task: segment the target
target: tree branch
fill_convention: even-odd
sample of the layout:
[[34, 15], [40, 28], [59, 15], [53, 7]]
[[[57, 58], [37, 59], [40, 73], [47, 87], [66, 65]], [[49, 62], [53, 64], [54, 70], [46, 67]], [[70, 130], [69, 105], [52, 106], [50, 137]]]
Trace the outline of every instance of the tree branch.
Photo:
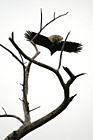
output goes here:
[[12, 54], [13, 57], [23, 66], [24, 66], [23, 62], [21, 62], [19, 58], [11, 51], [1, 44], [0, 45], [0, 46], [11, 54]]
[[69, 32], [66, 37], [61, 49], [59, 62], [58, 69], [57, 68], [58, 72], [61, 66], [62, 58], [62, 53], [63, 53], [66, 41], [70, 33], [71, 32]]
[[[29, 75], [29, 73], [32, 62], [30, 60], [27, 66], [27, 70]], [[33, 61], [40, 53], [41, 52], [37, 52], [32, 58]]]
[[55, 11], [53, 17], [55, 20]]
[[63, 68], [68, 74], [71, 78], [74, 78], [75, 76], [70, 70], [69, 68], [63, 66]]
[[42, 28], [42, 18], [43, 20], [42, 13], [42, 8], [40, 11], [41, 15], [40, 26], [40, 31]]
[[49, 22], [46, 24], [45, 25], [45, 26], [43, 26], [41, 30], [40, 29], [39, 33], [45, 28], [46, 28], [46, 26], [47, 26], [54, 21], [59, 18], [68, 14], [68, 11], [67, 13], [60, 15], [54, 18]]
[[5, 114], [7, 114], [6, 110], [2, 107], [1, 107]]
[[24, 121], [19, 117], [15, 115], [7, 114], [3, 114], [5, 115], [0, 115], [0, 117], [12, 117], [18, 120], [23, 124], [24, 124]]
[[29, 110], [29, 112], [31, 112], [41, 107], [39, 106], [33, 109]]
[[82, 73], [75, 76], [71, 71], [69, 68], [65, 67], [63, 67], [66, 72], [67, 72], [70, 77], [71, 78], [67, 81], [66, 86], [69, 87], [77, 77], [81, 76], [87, 73]]

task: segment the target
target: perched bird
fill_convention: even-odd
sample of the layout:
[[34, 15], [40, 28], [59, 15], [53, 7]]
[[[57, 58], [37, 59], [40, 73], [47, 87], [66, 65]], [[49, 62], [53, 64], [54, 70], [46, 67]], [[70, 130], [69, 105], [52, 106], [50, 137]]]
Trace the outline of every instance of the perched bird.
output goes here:
[[[64, 38], [58, 35], [53, 35], [49, 37], [46, 37], [40, 34], [38, 34], [38, 36], [33, 40], [35, 44], [40, 45], [50, 50], [51, 54], [51, 55], [55, 53], [57, 51], [61, 51], [62, 46], [64, 42], [63, 39]], [[81, 51], [82, 49], [81, 45], [82, 47], [82, 45], [78, 43], [72, 42], [68, 42], [67, 40], [64, 47], [64, 51], [68, 52], [72, 52], [77, 53]], [[26, 31], [25, 35], [24, 33], [26, 39], [28, 40], [26, 41], [29, 41], [38, 33], [27, 31]]]

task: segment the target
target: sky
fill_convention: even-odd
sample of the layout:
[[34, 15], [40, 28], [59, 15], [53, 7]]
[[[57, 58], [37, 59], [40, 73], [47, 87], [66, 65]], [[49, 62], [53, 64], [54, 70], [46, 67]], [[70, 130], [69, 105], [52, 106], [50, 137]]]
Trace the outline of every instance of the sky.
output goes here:
[[[56, 16], [69, 12], [68, 15], [62, 17], [55, 21], [45, 28], [42, 32], [43, 35], [48, 36], [55, 34], [61, 35], [64, 39], [69, 31], [71, 32], [68, 38], [68, 41], [78, 42], [82, 44], [83, 48], [82, 52], [76, 54], [63, 52], [62, 65], [68, 67], [74, 74], [85, 73], [87, 74], [78, 78], [77, 78], [75, 82], [71, 85], [70, 90], [70, 95], [78, 94], [77, 95], [64, 112], [63, 112], [58, 116], [48, 123], [25, 136], [22, 140], [27, 140], [31, 139], [36, 140], [38, 139], [43, 140], [51, 139], [56, 140], [92, 140], [93, 138], [93, 92], [93, 84], [92, 80], [93, 76], [93, 68], [92, 64], [93, 50], [92, 46], [93, 44], [92, 40], [93, 28], [93, 0], [56, 0], [21, 0], [0, 0], [0, 44], [2, 44], [12, 51], [18, 55], [16, 51], [11, 44], [8, 39], [11, 35], [12, 32], [14, 32], [15, 41], [25, 53], [32, 57], [35, 52], [33, 47], [24, 37], [24, 33], [28, 30], [38, 32], [40, 28], [40, 10], [42, 7], [43, 15], [43, 26], [53, 18], [53, 13], [56, 12]], [[36, 110], [31, 113], [31, 121], [36, 120], [45, 115], [60, 105], [63, 99], [63, 91], [60, 83], [54, 73], [33, 64], [31, 68], [29, 80], [29, 89], [28, 100], [30, 104], [30, 108], [32, 109], [38, 106], [42, 106]], [[5, 109], [7, 113], [17, 115], [23, 118], [23, 114], [22, 103], [18, 98], [22, 98], [22, 88], [20, 84], [22, 82], [22, 78], [23, 74], [22, 67], [10, 54], [1, 48], [0, 49], [0, 66], [1, 64], [0, 73], [0, 114], [5, 114], [1, 107]], [[2, 140], [10, 133], [14, 130], [18, 129], [21, 125], [19, 121], [12, 118], [0, 118], [0, 140]], [[56, 52], [53, 56], [50, 56], [50, 52], [38, 45], [38, 49], [42, 53], [35, 59], [41, 62], [51, 66], [57, 68], [59, 60], [60, 53]], [[60, 72], [66, 83], [68, 77], [61, 67]]]

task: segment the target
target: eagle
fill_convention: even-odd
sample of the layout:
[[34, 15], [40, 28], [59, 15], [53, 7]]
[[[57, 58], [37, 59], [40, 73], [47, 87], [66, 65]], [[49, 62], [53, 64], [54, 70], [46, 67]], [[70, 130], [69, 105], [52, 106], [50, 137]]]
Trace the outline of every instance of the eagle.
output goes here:
[[[64, 42], [63, 39], [63, 37], [59, 35], [52, 35], [48, 37], [44, 36], [40, 34], [38, 34], [36, 38], [33, 40], [35, 44], [42, 46], [50, 50], [52, 56], [56, 51], [61, 51], [62, 46]], [[65, 43], [64, 50], [64, 51], [72, 53], [71, 52], [77, 53], [81, 51], [82, 49], [81, 45], [82, 46], [80, 43], [66, 41]], [[27, 40], [27, 41], [31, 41], [31, 39], [38, 33], [32, 32], [28, 30], [24, 35]]]

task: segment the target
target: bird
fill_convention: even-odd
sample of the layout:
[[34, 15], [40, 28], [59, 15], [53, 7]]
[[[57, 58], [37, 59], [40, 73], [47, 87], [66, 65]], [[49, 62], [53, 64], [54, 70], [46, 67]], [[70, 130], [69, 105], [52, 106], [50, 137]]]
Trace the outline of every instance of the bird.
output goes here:
[[[61, 51], [62, 46], [64, 42], [63, 39], [63, 37], [59, 35], [52, 35], [48, 37], [44, 36], [40, 34], [38, 34], [36, 38], [33, 40], [35, 44], [42, 46], [50, 50], [52, 56], [56, 51]], [[65, 44], [63, 52], [64, 51], [71, 53], [72, 52], [77, 53], [81, 51], [82, 49], [82, 44], [79, 43], [66, 41]], [[36, 32], [32, 32], [28, 30], [24, 35], [27, 40], [27, 41], [31, 41], [35, 36], [37, 33]]]

